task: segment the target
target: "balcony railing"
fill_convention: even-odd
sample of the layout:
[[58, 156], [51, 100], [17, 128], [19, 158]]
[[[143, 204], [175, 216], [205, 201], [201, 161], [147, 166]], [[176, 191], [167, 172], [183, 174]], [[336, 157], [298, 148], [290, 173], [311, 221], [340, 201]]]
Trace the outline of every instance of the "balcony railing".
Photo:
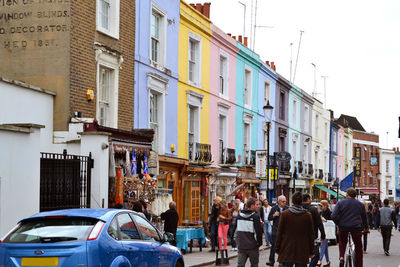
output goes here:
[[256, 151], [252, 150], [244, 150], [244, 165], [255, 165], [256, 157]]
[[203, 164], [207, 164], [211, 163], [212, 156], [211, 155], [211, 145], [209, 144], [193, 143], [189, 143], [189, 148], [188, 146], [189, 152], [189, 161], [196, 163]]
[[303, 162], [301, 161], [297, 161], [296, 163], [297, 169], [297, 173], [299, 174], [303, 173], [303, 169], [304, 171], [303, 166]]
[[236, 163], [236, 160], [235, 149], [227, 148], [222, 147], [220, 143], [219, 152], [219, 164], [227, 164], [232, 165]]
[[290, 172], [291, 164], [290, 166], [290, 161], [286, 161], [288, 162], [279, 162], [278, 164], [280, 173], [281, 172]]
[[311, 176], [312, 176], [314, 171], [313, 168], [313, 164], [308, 164], [308, 173], [307, 174]]
[[319, 170], [318, 178], [321, 179], [323, 179], [324, 175], [323, 176], [323, 171], [324, 170], [320, 169]]

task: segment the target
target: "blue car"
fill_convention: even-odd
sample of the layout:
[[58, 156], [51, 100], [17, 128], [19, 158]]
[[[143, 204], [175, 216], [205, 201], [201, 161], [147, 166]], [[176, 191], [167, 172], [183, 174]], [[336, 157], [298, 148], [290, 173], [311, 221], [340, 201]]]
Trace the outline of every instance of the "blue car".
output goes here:
[[148, 267], [159, 266], [184, 267], [184, 261], [181, 252], [175, 247], [169, 244], [174, 235], [168, 234], [162, 235], [159, 230], [155, 227], [142, 215], [133, 211], [116, 209], [71, 209], [46, 212], [42, 212], [20, 221], [0, 242], [0, 266], [12, 267], [17, 266], [49, 266], [82, 267], [86, 266], [91, 267], [107, 266], [114, 267], [133, 267], [139, 266]]

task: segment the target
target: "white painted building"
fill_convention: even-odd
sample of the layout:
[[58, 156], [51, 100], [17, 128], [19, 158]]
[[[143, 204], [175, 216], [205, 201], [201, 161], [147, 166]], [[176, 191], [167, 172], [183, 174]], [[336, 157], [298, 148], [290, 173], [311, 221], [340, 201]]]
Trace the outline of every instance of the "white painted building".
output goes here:
[[[0, 77], [0, 205], [0, 236], [2, 236], [9, 230], [21, 219], [32, 215], [40, 211], [40, 166], [41, 152], [62, 153], [65, 148], [71, 154], [88, 156], [90, 152], [95, 163], [91, 173], [90, 208], [108, 207], [109, 152], [108, 148], [109, 134], [99, 132], [83, 133], [84, 122], [70, 123], [70, 131], [53, 133], [53, 112], [55, 93], [17, 81], [11, 81]], [[56, 140], [55, 144], [52, 139]]]
[[395, 181], [395, 153], [393, 150], [380, 148], [379, 151], [380, 157], [379, 155], [380, 172], [379, 176], [380, 186], [380, 197], [382, 201], [387, 197], [390, 201], [394, 201], [395, 196], [396, 192]]

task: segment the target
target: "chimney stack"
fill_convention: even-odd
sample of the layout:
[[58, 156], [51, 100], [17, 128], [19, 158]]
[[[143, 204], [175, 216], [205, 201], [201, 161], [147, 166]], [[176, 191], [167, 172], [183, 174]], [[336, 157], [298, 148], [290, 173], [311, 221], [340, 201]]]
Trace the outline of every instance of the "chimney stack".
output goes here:
[[271, 68], [275, 71], [276, 71], [276, 67], [274, 63], [275, 62], [271, 62]]
[[248, 37], [244, 37], [244, 44], [247, 48], [248, 44]]
[[232, 36], [232, 38], [236, 40], [236, 36]]
[[270, 67], [270, 62], [268, 61], [265, 62], [266, 64], [267, 65]]
[[192, 3], [189, 5], [191, 6], [199, 12], [209, 19], [210, 17], [210, 9], [211, 3], [209, 2], [203, 4], [199, 3], [194, 4]]
[[231, 37], [231, 33], [227, 33], [227, 35]]
[[239, 35], [238, 38], [238, 40], [241, 44], [242, 42], [242, 35]]

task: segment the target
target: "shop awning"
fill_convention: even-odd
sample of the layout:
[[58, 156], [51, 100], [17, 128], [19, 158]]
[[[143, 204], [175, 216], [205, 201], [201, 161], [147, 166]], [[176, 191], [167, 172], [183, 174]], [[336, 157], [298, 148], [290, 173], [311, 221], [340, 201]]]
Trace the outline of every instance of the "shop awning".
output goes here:
[[366, 194], [379, 194], [379, 190], [377, 189], [360, 189], [360, 192]]
[[[314, 184], [314, 188], [315, 187], [321, 190], [322, 190], [331, 195], [332, 195], [337, 198], [337, 192], [334, 191], [325, 187], [324, 185]], [[343, 198], [344, 197], [340, 194], [339, 193], [339, 198]]]

